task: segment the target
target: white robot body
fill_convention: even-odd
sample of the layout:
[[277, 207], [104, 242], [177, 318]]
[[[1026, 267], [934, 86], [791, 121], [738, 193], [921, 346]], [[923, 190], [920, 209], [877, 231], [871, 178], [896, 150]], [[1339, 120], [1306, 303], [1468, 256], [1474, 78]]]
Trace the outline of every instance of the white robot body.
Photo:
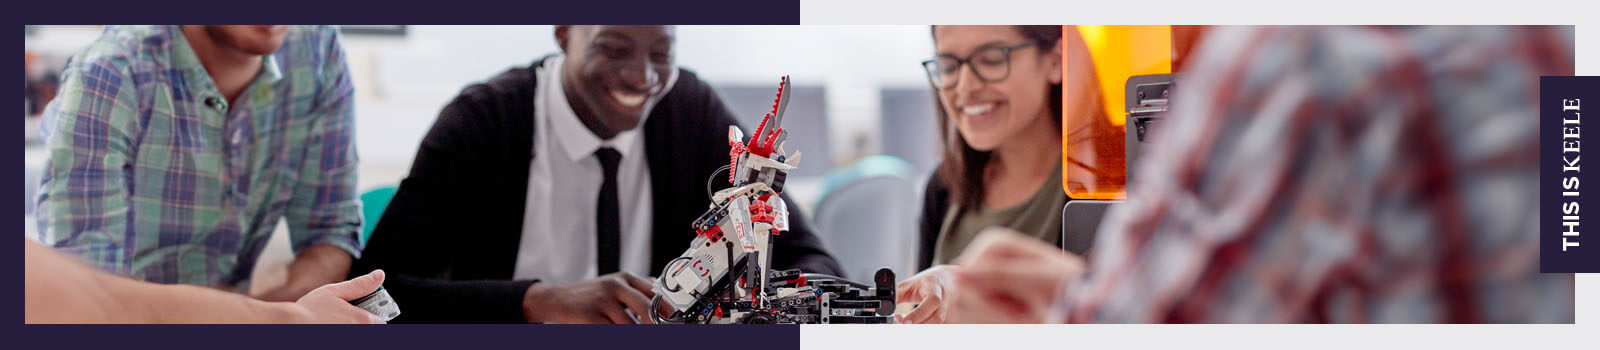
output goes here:
[[[690, 225], [697, 235], [684, 253], [667, 264], [652, 286], [656, 296], [652, 301], [651, 318], [659, 323], [886, 323], [893, 309], [893, 273], [884, 268], [874, 280], [876, 287], [845, 281], [838, 277], [821, 275], [808, 285], [807, 275], [798, 270], [772, 271], [770, 264], [773, 238], [790, 229], [787, 206], [781, 195], [788, 172], [798, 167], [800, 153], [788, 156], [782, 146], [787, 134], [780, 126], [790, 91], [788, 77], [783, 77], [773, 108], [746, 144], [742, 131], [735, 126], [729, 126], [730, 160], [728, 182], [731, 187], [712, 193], [709, 209]], [[662, 316], [658, 307], [663, 302], [674, 311]]]

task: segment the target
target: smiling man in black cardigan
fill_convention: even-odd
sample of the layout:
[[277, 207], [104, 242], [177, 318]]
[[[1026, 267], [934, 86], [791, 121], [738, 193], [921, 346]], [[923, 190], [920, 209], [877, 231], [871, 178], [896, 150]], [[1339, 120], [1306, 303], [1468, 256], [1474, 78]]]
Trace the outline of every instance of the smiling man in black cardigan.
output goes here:
[[[563, 52], [468, 87], [445, 108], [421, 144], [413, 164], [350, 273], [355, 276], [381, 267], [390, 275], [386, 286], [403, 312], [394, 322], [481, 322], [612, 323], [648, 322], [649, 279], [669, 260], [679, 255], [695, 235], [689, 224], [710, 205], [705, 185], [715, 169], [729, 163], [728, 127], [737, 122], [710, 87], [673, 63], [672, 27], [557, 26], [555, 34]], [[798, 210], [790, 210], [791, 231], [775, 238], [771, 261], [774, 267], [839, 275], [841, 270]]]

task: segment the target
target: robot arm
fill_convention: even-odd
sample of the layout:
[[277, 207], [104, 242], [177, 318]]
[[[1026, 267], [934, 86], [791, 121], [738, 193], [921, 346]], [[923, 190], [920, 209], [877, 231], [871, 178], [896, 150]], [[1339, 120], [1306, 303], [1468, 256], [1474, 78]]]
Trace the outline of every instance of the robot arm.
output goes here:
[[[890, 323], [894, 306], [894, 277], [892, 271], [880, 269], [871, 286], [847, 281], [837, 277], [802, 273], [798, 270], [773, 271], [769, 270], [771, 238], [789, 230], [787, 206], [781, 195], [788, 172], [798, 167], [799, 153], [789, 158], [782, 146], [787, 134], [780, 126], [789, 97], [790, 83], [786, 75], [782, 80], [772, 108], [746, 144], [741, 129], [730, 127], [728, 141], [730, 145], [729, 187], [713, 194], [710, 208], [690, 225], [697, 235], [683, 254], [666, 265], [653, 285], [652, 316], [657, 323]], [[673, 313], [665, 316], [656, 314], [662, 301], [671, 306]]]

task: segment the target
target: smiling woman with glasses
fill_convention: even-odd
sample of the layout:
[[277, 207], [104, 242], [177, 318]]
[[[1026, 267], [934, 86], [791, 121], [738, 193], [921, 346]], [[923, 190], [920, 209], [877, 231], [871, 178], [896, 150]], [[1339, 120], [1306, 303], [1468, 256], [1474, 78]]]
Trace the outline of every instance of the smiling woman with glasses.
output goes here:
[[1061, 188], [1062, 94], [1063, 67], [1061, 41], [1064, 29], [1059, 26], [935, 26], [932, 31], [935, 47], [934, 57], [921, 62], [937, 98], [938, 123], [943, 144], [941, 163], [927, 185], [922, 213], [918, 265], [923, 271], [897, 286], [899, 301], [917, 304], [916, 308], [899, 320], [908, 323], [938, 323], [945, 319], [946, 285], [953, 280], [957, 267], [947, 264], [964, 250], [980, 230], [995, 226], [1006, 227], [1056, 245], [1060, 240], [1060, 210], [1068, 199]]

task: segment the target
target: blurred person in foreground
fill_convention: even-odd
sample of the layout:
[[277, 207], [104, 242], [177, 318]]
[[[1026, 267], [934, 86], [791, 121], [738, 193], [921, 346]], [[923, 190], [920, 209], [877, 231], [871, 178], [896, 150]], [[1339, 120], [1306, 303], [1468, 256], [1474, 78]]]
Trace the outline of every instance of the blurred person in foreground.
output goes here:
[[241, 291], [249, 287], [252, 272], [275, 227], [285, 221], [295, 256], [284, 284], [266, 289], [258, 298], [290, 302], [319, 286], [344, 280], [358, 248], [363, 217], [357, 196], [353, 90], [336, 26], [168, 26], [108, 26], [92, 44], [75, 54], [64, 70], [60, 94], [46, 109], [41, 128], [49, 154], [37, 199], [38, 241], [105, 271], [155, 283], [197, 285]]
[[948, 321], [992, 323], [1086, 322], [1142, 323], [1201, 322], [1569, 323], [1575, 319], [1573, 275], [1538, 273], [1537, 220], [1537, 115], [1538, 76], [1573, 74], [1572, 27], [1518, 27], [1355, 27], [1223, 28], [1207, 39], [1145, 161], [1127, 202], [1108, 215], [1089, 262], [1011, 232], [983, 233], [960, 258]]
[[374, 291], [383, 283], [384, 275], [379, 270], [347, 281], [322, 286], [312, 290], [294, 302], [268, 302], [199, 286], [153, 284], [103, 272], [28, 239], [25, 244], [25, 323], [384, 323], [379, 317], [348, 303]]

